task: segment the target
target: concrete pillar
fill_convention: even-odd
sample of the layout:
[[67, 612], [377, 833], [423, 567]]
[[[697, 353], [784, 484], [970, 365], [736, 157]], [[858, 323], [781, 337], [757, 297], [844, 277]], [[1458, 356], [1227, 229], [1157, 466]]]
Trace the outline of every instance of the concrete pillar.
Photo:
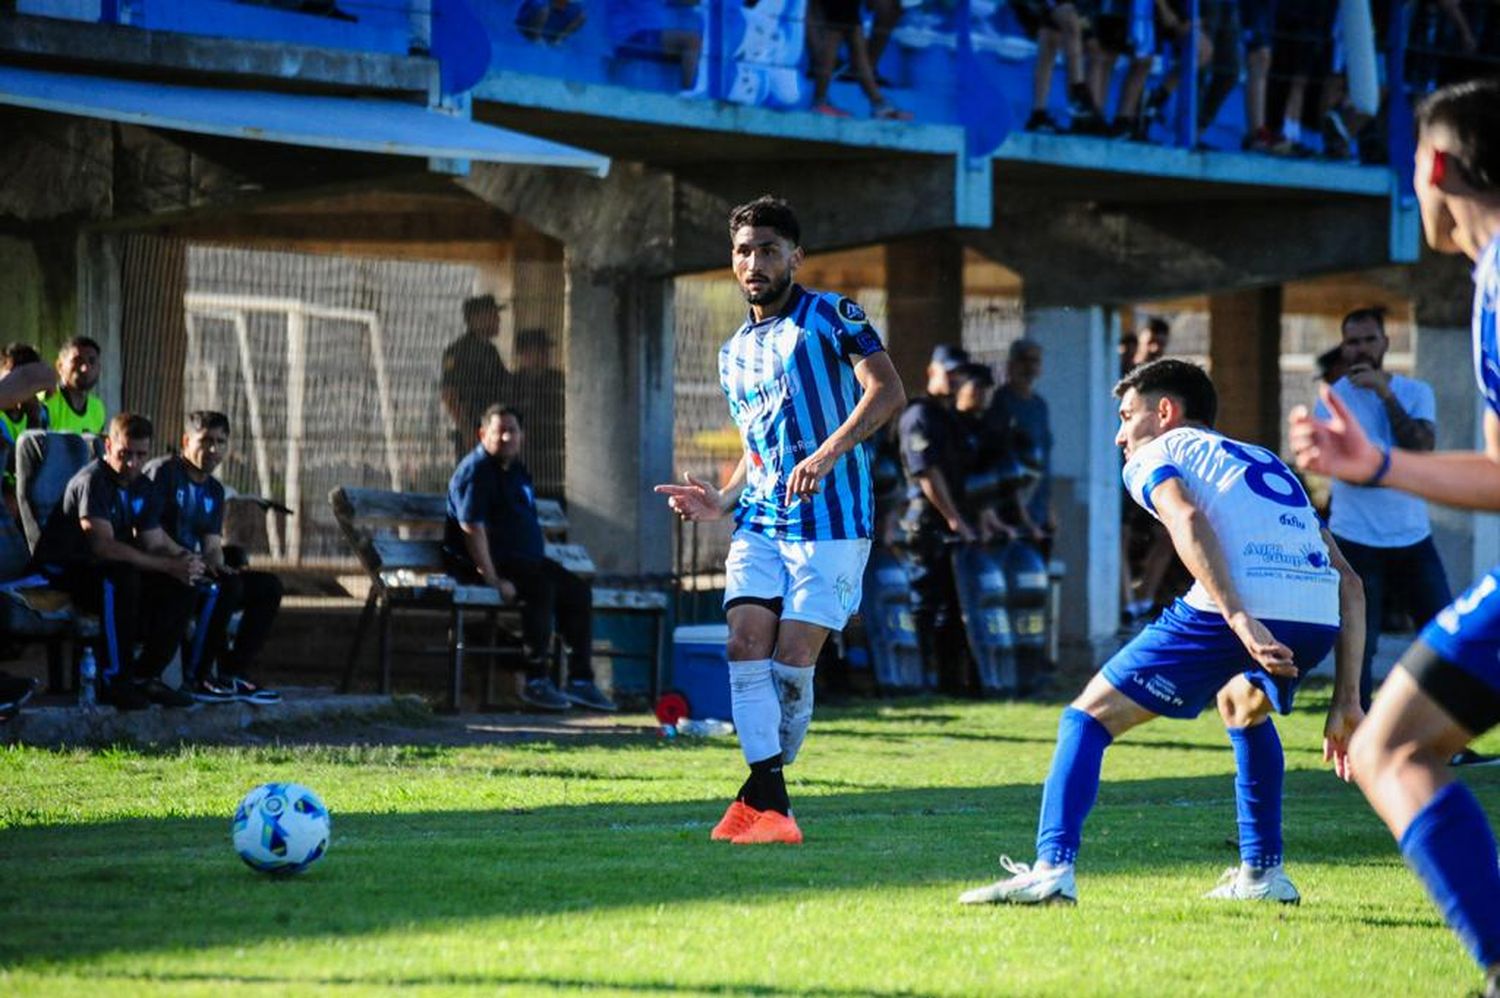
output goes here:
[[672, 520], [663, 501], [651, 492], [652, 485], [673, 479], [672, 383], [674, 346], [673, 280], [583, 268], [569, 255], [567, 270], [566, 476], [570, 539], [585, 545], [602, 572], [660, 572], [671, 568]]
[[963, 246], [957, 241], [941, 234], [897, 240], [885, 245], [885, 259], [887, 302], [887, 350], [909, 394], [920, 394], [925, 381], [925, 368], [934, 346], [941, 343], [961, 344], [962, 338], [963, 304]]
[[1282, 291], [1280, 284], [1267, 287], [1217, 293], [1209, 296], [1211, 369], [1219, 400], [1217, 428], [1227, 436], [1264, 446], [1274, 453], [1281, 452], [1280, 358]]
[[1111, 649], [1119, 621], [1121, 457], [1113, 442], [1117, 426], [1116, 405], [1111, 393], [1117, 364], [1114, 343], [1118, 336], [1113, 315], [1102, 308], [1026, 308], [1025, 315], [1026, 334], [1040, 342], [1044, 351], [1043, 373], [1037, 388], [1050, 406], [1053, 436], [1053, 498], [1059, 529], [1054, 555], [1068, 564], [1063, 587], [1062, 639], [1075, 656], [1086, 655], [1094, 665]]

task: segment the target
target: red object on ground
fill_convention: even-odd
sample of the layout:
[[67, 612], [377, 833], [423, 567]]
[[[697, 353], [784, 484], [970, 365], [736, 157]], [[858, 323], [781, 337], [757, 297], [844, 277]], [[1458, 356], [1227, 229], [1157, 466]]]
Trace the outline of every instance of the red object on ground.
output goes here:
[[662, 725], [675, 725], [682, 719], [690, 716], [690, 705], [686, 697], [681, 693], [675, 690], [664, 693], [658, 700], [654, 709], [655, 716]]

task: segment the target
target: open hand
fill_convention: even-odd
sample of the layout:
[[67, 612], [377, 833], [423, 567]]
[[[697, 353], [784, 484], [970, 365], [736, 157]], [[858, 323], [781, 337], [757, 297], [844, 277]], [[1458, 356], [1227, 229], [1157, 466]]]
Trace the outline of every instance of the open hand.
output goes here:
[[1331, 762], [1338, 777], [1346, 782], [1352, 781], [1354, 775], [1348, 756], [1349, 742], [1354, 732], [1365, 716], [1358, 702], [1342, 703], [1336, 700], [1331, 704], [1325, 724], [1323, 742], [1323, 758], [1325, 762]]
[[1367, 437], [1356, 418], [1326, 384], [1319, 387], [1321, 399], [1332, 415], [1327, 421], [1317, 420], [1304, 405], [1295, 407], [1289, 415], [1289, 440], [1298, 469], [1338, 478], [1345, 481], [1357, 483], [1368, 481], [1378, 470], [1382, 462], [1381, 452]]

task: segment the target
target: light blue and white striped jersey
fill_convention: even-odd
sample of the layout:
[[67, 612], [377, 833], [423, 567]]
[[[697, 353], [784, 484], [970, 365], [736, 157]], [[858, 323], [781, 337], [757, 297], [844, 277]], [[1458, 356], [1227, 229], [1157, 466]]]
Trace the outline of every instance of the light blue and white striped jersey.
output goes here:
[[1476, 378], [1480, 390], [1490, 411], [1500, 417], [1500, 330], [1497, 326], [1497, 312], [1500, 308], [1500, 236], [1496, 236], [1482, 253], [1474, 272], [1474, 278], [1476, 287], [1472, 314], [1473, 350]]
[[738, 526], [782, 540], [804, 541], [869, 538], [874, 534], [872, 456], [866, 442], [856, 446], [835, 462], [819, 493], [804, 499], [786, 496], [786, 483], [793, 468], [814, 451], [849, 417], [863, 392], [853, 372], [859, 360], [885, 349], [859, 305], [837, 294], [807, 291], [795, 284], [781, 314], [756, 322], [750, 319], [722, 346], [719, 356], [720, 381], [749, 459], [746, 483], [735, 515]]

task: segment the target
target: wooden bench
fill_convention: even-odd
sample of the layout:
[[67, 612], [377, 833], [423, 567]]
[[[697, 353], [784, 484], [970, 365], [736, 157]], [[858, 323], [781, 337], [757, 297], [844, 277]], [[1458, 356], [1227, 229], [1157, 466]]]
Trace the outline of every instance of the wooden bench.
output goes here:
[[[482, 654], [488, 658], [485, 704], [493, 701], [493, 668], [500, 663], [522, 668], [526, 662], [519, 638], [519, 607], [502, 603], [498, 592], [488, 585], [461, 584], [448, 575], [442, 540], [446, 511], [444, 495], [339, 486], [330, 493], [329, 500], [340, 529], [368, 577], [370, 587], [345, 666], [341, 690], [349, 691], [367, 630], [375, 624], [381, 693], [390, 693], [393, 613], [404, 609], [446, 610], [450, 616], [446, 647], [417, 649], [421, 654], [446, 654], [449, 664], [449, 709], [460, 709], [465, 655]], [[651, 702], [660, 694], [660, 668], [669, 597], [667, 592], [618, 584], [635, 581], [598, 578], [593, 561], [581, 545], [565, 543], [567, 520], [559, 502], [538, 498], [537, 511], [546, 542], [546, 556], [581, 577], [592, 580], [594, 612], [647, 615], [654, 624], [652, 650], [648, 653], [628, 653], [595, 645], [591, 654], [647, 660]], [[469, 645], [464, 628], [477, 615], [491, 624], [488, 644]], [[556, 670], [562, 670], [555, 643], [550, 651]], [[499, 641], [502, 629], [512, 637], [506, 644]]]

